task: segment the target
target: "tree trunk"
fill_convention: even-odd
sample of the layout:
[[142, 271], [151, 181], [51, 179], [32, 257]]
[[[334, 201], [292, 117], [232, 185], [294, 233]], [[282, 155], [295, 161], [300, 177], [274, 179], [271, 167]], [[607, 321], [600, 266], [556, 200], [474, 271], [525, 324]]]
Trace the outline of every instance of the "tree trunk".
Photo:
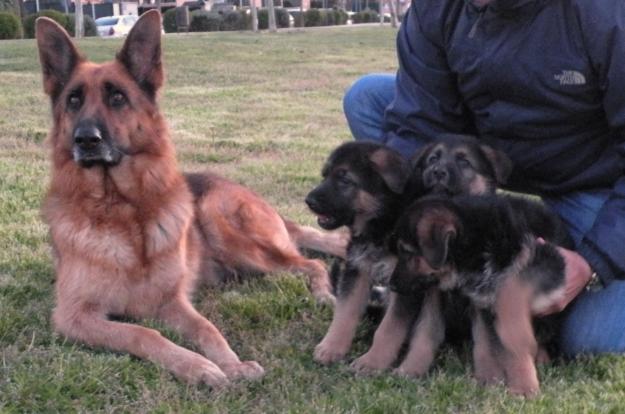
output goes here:
[[299, 25], [300, 27], [304, 27], [305, 26], [304, 13], [304, 8], [303, 4], [304, 0], [300, 0], [300, 20]]
[[275, 32], [277, 31], [276, 20], [274, 4], [273, 0], [266, 0], [267, 2], [268, 14], [268, 21], [269, 31], [271, 32]]
[[253, 32], [258, 32], [258, 14], [256, 5], [255, 0], [250, 0], [251, 15], [252, 21], [252, 28]]
[[156, 9], [160, 12], [162, 12], [161, 0], [156, 0], [155, 3]]
[[82, 0], [75, 0], [75, 38], [82, 38], [83, 36], [83, 15]]
[[398, 28], [397, 13], [394, 0], [388, 0], [389, 8], [390, 8], [391, 20], [391, 26], [394, 28]]

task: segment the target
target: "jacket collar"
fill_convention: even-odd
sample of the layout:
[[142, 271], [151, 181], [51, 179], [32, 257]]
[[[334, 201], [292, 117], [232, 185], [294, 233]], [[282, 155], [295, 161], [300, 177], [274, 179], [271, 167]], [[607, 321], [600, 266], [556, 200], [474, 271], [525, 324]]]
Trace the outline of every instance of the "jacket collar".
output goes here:
[[484, 6], [477, 6], [470, 0], [464, 0], [475, 10], [480, 12], [487, 9], [493, 13], [508, 16], [512, 16], [526, 12], [535, 9], [543, 4], [545, 0], [495, 0]]

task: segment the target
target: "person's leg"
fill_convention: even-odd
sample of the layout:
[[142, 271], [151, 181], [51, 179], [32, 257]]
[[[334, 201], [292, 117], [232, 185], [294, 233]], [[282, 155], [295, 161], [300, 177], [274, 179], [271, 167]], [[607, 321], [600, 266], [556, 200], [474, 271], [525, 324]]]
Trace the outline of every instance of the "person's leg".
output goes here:
[[[614, 281], [599, 291], [583, 291], [571, 305], [562, 328], [560, 344], [565, 355], [572, 356], [583, 354], [612, 353], [620, 353], [625, 352], [625, 289], [625, 281]], [[543, 198], [545, 202], [565, 221], [576, 244], [580, 243], [583, 236], [592, 226], [599, 211], [609, 196], [609, 190], [599, 190], [587, 192], [579, 192], [556, 198], [555, 197]]]
[[370, 74], [364, 76], [356, 81], [347, 91], [343, 100], [343, 108], [348, 124], [353, 136], [357, 140], [366, 140], [381, 141], [383, 136], [384, 120], [384, 112], [386, 108], [391, 102], [395, 94], [395, 74]]

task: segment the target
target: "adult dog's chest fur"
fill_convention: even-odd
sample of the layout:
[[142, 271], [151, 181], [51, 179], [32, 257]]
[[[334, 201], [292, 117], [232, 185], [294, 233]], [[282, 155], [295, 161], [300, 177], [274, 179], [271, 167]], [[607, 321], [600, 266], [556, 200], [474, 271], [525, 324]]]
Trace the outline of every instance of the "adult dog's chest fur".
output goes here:
[[56, 259], [57, 277], [57, 294], [80, 298], [85, 304], [105, 309], [107, 313], [140, 316], [155, 311], [147, 308], [145, 304], [159, 304], [167, 296], [179, 290], [180, 284], [192, 284], [197, 268], [197, 260], [187, 256], [190, 243], [197, 243], [197, 234], [191, 225], [193, 218], [193, 205], [189, 202], [165, 203], [153, 211], [142, 211], [127, 203], [85, 199], [78, 205], [73, 201], [50, 195], [44, 205], [44, 214], [50, 226], [54, 250], [63, 254]]

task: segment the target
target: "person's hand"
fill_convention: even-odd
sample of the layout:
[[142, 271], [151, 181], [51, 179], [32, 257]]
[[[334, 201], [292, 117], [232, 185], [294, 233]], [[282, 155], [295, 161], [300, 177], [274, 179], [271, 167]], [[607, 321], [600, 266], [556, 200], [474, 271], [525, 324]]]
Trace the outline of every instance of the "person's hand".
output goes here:
[[[559, 252], [562, 256], [565, 262], [565, 294], [552, 303], [542, 312], [535, 316], [543, 316], [562, 311], [585, 287], [592, 277], [592, 270], [586, 260], [580, 255], [574, 251], [562, 247], [556, 246]], [[540, 243], [546, 243], [541, 237], [536, 240]]]

